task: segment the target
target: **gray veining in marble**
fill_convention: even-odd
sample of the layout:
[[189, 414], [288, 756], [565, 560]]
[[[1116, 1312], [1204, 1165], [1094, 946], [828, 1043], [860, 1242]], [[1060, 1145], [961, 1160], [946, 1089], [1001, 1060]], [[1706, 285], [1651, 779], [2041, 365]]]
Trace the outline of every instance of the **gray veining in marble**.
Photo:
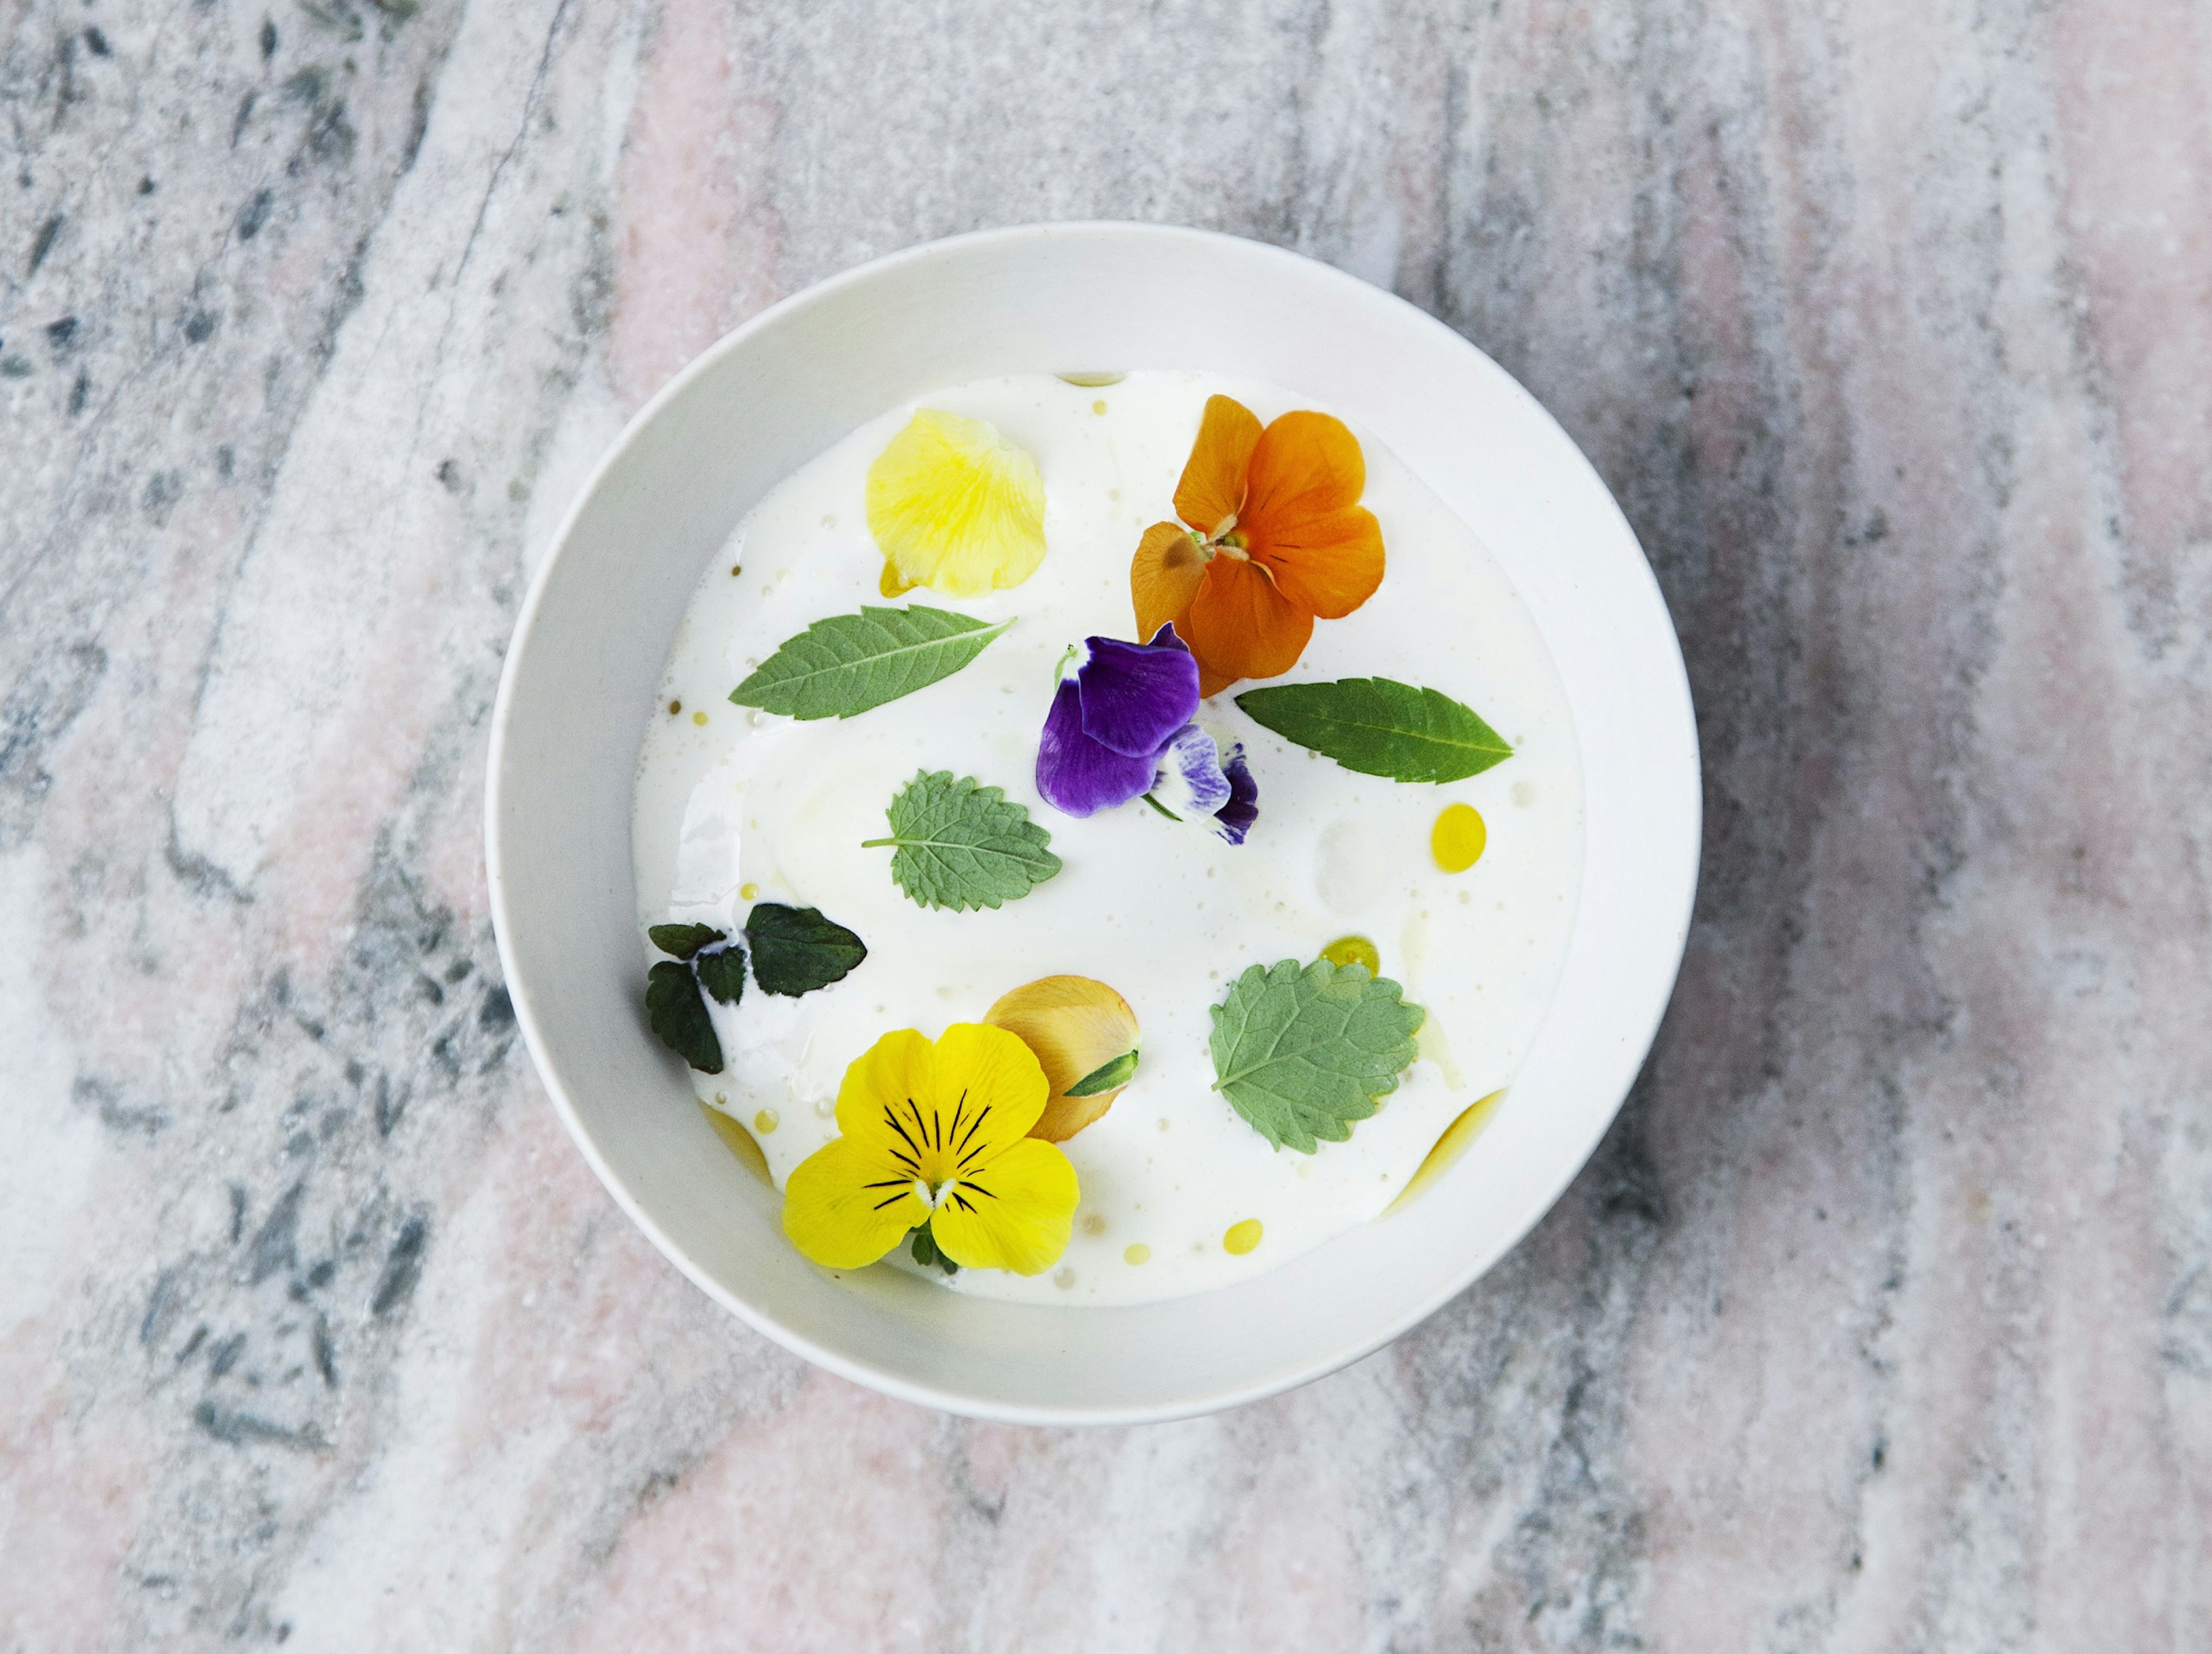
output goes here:
[[[2193, 1650], [2212, 1642], [2212, 1081], [2207, 842], [2212, 823], [2212, 13], [2198, 3], [1269, 0], [1152, 7], [618, 0], [24, 1], [0, 17], [0, 1648], [495, 1648]], [[1432, 1323], [1348, 1373], [1229, 1417], [1146, 1430], [1058, 1434], [955, 1423], [821, 1377], [726, 1318], [650, 1252], [568, 1146], [519, 1049], [486, 919], [478, 832], [485, 719], [526, 573], [599, 448], [690, 355], [773, 299], [876, 253], [973, 227], [1079, 215], [1188, 222], [1280, 242], [1399, 291], [1482, 344], [1553, 410], [1619, 495], [1660, 574], [1690, 661], [1707, 759], [1705, 877], [1681, 986], [1648, 1071], [1599, 1156], [1528, 1243]]]

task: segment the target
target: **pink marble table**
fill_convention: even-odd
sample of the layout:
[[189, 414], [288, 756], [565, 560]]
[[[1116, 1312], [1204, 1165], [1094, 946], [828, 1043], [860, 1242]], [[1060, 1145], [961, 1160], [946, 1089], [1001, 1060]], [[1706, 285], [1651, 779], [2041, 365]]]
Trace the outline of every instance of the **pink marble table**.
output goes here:
[[[689, 0], [21, 1], [0, 17], [9, 179], [0, 203], [0, 1650], [306, 1646], [309, 1649], [2162, 1651], [2212, 1647], [2212, 9], [2185, 1], [1229, 1], [1194, 7]], [[1226, 1417], [1147, 1430], [1062, 1434], [958, 1423], [827, 1379], [722, 1317], [633, 1232], [565, 1140], [519, 1049], [487, 922], [478, 829], [486, 715], [526, 574], [596, 453], [686, 357], [775, 297], [886, 249], [971, 227], [1076, 215], [1192, 222], [1282, 242], [1399, 290], [1495, 354], [1583, 442], [1643, 535], [1683, 632], [1708, 753], [1706, 877], [1681, 988], [1646, 1075], [1599, 1155], [1546, 1224], [1490, 1278], [1400, 1345], [1325, 1383]]]

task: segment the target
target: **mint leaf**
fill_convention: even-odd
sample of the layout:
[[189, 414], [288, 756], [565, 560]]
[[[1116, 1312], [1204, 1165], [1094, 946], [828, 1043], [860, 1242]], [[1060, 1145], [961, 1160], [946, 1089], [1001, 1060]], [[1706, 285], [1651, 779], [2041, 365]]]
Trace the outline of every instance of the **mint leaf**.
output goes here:
[[653, 965], [649, 972], [645, 1003], [654, 1035], [695, 1068], [712, 1075], [723, 1072], [723, 1055], [697, 982], [690, 964], [665, 960]]
[[1000, 787], [981, 786], [973, 776], [955, 780], [950, 771], [919, 772], [893, 799], [887, 812], [893, 836], [864, 842], [863, 848], [896, 846], [890, 875], [919, 906], [945, 909], [998, 908], [1006, 901], [1018, 899], [1060, 871], [1061, 860], [1047, 848], [1051, 835], [1030, 819], [1024, 806], [1006, 800]]
[[1511, 756], [1512, 748], [1472, 709], [1434, 690], [1420, 689], [1385, 678], [1349, 678], [1331, 682], [1291, 684], [1251, 690], [1235, 697], [1237, 704], [1256, 721], [1285, 739], [1330, 757], [1347, 769], [1404, 781], [1444, 782], [1475, 775]]
[[702, 947], [726, 940], [726, 933], [715, 927], [700, 923], [672, 923], [649, 927], [648, 938], [655, 948], [681, 959], [690, 959]]
[[745, 949], [733, 942], [723, 946], [703, 950], [694, 957], [693, 966], [701, 986], [719, 1002], [726, 1005], [737, 1004], [743, 992], [746, 960]]
[[1110, 1060], [1069, 1086], [1064, 1094], [1067, 1098], [1085, 1098], [1108, 1092], [1127, 1084], [1137, 1071], [1139, 1057], [1138, 1051], [1131, 1050]]
[[859, 613], [824, 618], [786, 642], [730, 694], [731, 702], [805, 721], [849, 717], [910, 694], [959, 671], [1013, 623], [1012, 619], [993, 625], [954, 612], [915, 605], [900, 609], [863, 607]]
[[1216, 1088], [1272, 1145], [1314, 1153], [1318, 1138], [1337, 1142], [1349, 1138], [1351, 1122], [1372, 1116], [1376, 1098], [1394, 1091], [1415, 1055], [1415, 1035], [1425, 1018], [1423, 1007], [1403, 1002], [1398, 983], [1370, 976], [1364, 965], [1338, 966], [1323, 958], [1304, 967], [1287, 958], [1270, 969], [1255, 964], [1242, 975], [1212, 1012], [1211, 1052], [1217, 1073]]
[[838, 982], [866, 958], [868, 950], [853, 931], [826, 919], [817, 909], [762, 902], [753, 907], [745, 922], [746, 935], [751, 945], [754, 977], [769, 994], [795, 997]]

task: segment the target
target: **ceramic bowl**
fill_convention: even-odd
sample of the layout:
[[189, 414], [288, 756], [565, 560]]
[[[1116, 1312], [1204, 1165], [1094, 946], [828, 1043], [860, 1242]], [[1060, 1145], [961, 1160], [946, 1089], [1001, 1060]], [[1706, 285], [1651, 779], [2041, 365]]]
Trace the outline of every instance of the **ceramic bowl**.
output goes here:
[[[1040, 226], [973, 234], [909, 250], [837, 277], [771, 308], [705, 352], [640, 412], [588, 482], [531, 587], [504, 669], [491, 739], [488, 800], [489, 895], [507, 982], [528, 1046], [560, 1117], [614, 1199], [673, 1263], [732, 1313], [812, 1362], [897, 1396], [977, 1417], [1042, 1423], [1123, 1422], [1188, 1416], [1274, 1394], [1357, 1359], [1404, 1332], [1475, 1280], [1546, 1212], [1596, 1145], [1638, 1073], [1672, 989], [1692, 906], [1699, 839], [1698, 757], [1686, 673], [1664, 605], [1632, 532], [1595, 471], [1545, 410], [1485, 355], [1421, 311], [1334, 269], [1267, 246], [1192, 230], [1109, 223]], [[1553, 1007], [1505, 1100], [1470, 1152], [1406, 1209], [1242, 1284], [1176, 1300], [1100, 1310], [1023, 1306], [957, 1295], [887, 1268], [835, 1278], [801, 1259], [780, 1232], [779, 1199], [720, 1142], [642, 1019], [630, 837], [632, 787], [644, 727], [680, 617], [703, 569], [749, 508], [793, 470], [886, 408], [952, 383], [1012, 372], [1145, 368], [1208, 369], [1272, 383], [1351, 420], [1389, 447], [1478, 532], [1521, 591], [1565, 680], [1585, 767], [1588, 847], [1579, 914]]]

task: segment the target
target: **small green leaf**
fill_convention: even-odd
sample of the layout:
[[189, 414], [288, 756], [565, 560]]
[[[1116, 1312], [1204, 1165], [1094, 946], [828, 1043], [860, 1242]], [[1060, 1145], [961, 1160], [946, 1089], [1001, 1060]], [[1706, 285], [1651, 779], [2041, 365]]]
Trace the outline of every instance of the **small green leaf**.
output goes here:
[[698, 983], [689, 964], [665, 960], [651, 967], [646, 994], [648, 1019], [656, 1037], [696, 1069], [710, 1074], [720, 1073], [724, 1067], [722, 1052]]
[[895, 881], [919, 906], [945, 909], [998, 908], [1006, 901], [1018, 899], [1060, 871], [1063, 863], [1048, 848], [1051, 835], [1030, 819], [1022, 806], [1006, 801], [1000, 787], [981, 786], [974, 777], [954, 778], [950, 771], [920, 772], [894, 797], [887, 812], [893, 836], [864, 842], [864, 848], [895, 846], [890, 872]]
[[704, 950], [695, 956], [693, 964], [701, 986], [719, 1003], [732, 1005], [738, 1002], [744, 988], [746, 959], [745, 949], [733, 942]]
[[1013, 623], [1012, 619], [993, 625], [950, 611], [914, 605], [902, 609], [864, 607], [856, 614], [832, 617], [813, 623], [805, 632], [787, 640], [730, 695], [732, 702], [805, 721], [849, 717], [918, 690], [962, 669]]
[[1064, 1095], [1070, 1098], [1085, 1098], [1108, 1092], [1126, 1085], [1135, 1073], [1139, 1064], [1139, 1053], [1133, 1049], [1111, 1059], [1068, 1087]]
[[1338, 966], [1323, 958], [1303, 968], [1293, 959], [1246, 970], [1212, 1014], [1211, 1052], [1217, 1073], [1216, 1088], [1273, 1145], [1314, 1153], [1317, 1140], [1346, 1140], [1352, 1122], [1372, 1116], [1377, 1098], [1394, 1091], [1416, 1053], [1415, 1037], [1426, 1015], [1422, 1007], [1403, 1002], [1398, 983], [1371, 976], [1363, 964]]
[[916, 1262], [926, 1268], [933, 1264], [941, 1268], [948, 1277], [957, 1274], [959, 1266], [936, 1248], [933, 1231], [927, 1223], [917, 1226], [909, 1232], [912, 1238], [911, 1255]]
[[1472, 709], [1437, 691], [1377, 678], [1282, 685], [1251, 690], [1235, 697], [1237, 704], [1256, 721], [1290, 741], [1328, 757], [1347, 769], [1404, 781], [1444, 782], [1475, 775], [1511, 756], [1512, 748]]
[[825, 918], [817, 909], [769, 903], [756, 903], [745, 921], [746, 934], [751, 944], [754, 977], [769, 994], [795, 997], [838, 982], [866, 959], [868, 951], [855, 933]]
[[713, 927], [699, 923], [672, 923], [649, 927], [648, 938], [655, 948], [681, 959], [690, 959], [702, 947], [727, 939], [726, 933]]

